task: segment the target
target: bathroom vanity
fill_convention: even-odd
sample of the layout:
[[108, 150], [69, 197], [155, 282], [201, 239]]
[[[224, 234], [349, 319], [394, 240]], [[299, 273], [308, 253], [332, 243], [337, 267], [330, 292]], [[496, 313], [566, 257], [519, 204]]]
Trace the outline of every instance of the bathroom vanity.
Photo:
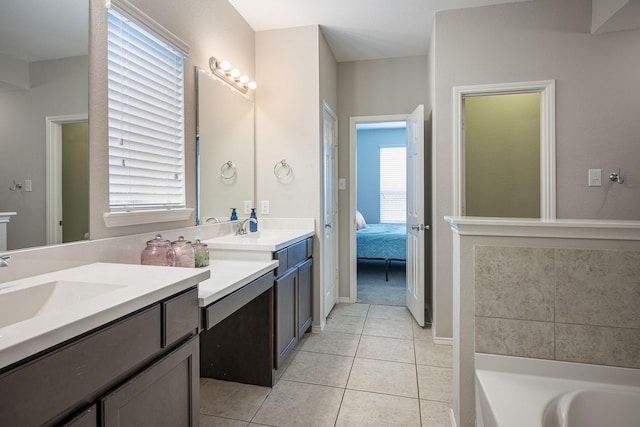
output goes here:
[[[0, 425], [49, 425], [58, 424], [80, 426], [141, 425], [197, 425], [199, 407], [198, 298], [197, 284], [208, 277], [208, 271], [199, 270], [98, 263], [10, 282], [2, 283], [0, 291], [2, 304], [10, 302], [14, 296], [21, 299], [20, 312], [3, 306], [2, 331], [0, 338]], [[17, 315], [15, 324], [7, 324], [10, 315]]]
[[[224, 287], [224, 277], [219, 277], [214, 262], [210, 279], [200, 286], [201, 304], [203, 308], [201, 342], [201, 376], [266, 386], [272, 386], [274, 382], [273, 374], [296, 344], [301, 336], [311, 327], [312, 315], [312, 229], [285, 230], [269, 229], [242, 236], [230, 235], [208, 240], [209, 247], [216, 262], [228, 266], [221, 271], [235, 271], [246, 277], [226, 289], [232, 293], [213, 293], [215, 286]], [[251, 264], [256, 268], [260, 265], [264, 267], [253, 272]], [[230, 263], [246, 262], [245, 267]]]

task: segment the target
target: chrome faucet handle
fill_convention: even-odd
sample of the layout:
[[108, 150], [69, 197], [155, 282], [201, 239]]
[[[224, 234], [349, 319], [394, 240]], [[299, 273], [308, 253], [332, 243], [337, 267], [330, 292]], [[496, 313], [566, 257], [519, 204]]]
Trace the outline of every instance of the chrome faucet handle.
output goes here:
[[3, 255], [5, 256], [0, 256], [0, 267], [8, 267], [9, 265], [8, 260], [12, 258], [11, 257], [10, 255]]

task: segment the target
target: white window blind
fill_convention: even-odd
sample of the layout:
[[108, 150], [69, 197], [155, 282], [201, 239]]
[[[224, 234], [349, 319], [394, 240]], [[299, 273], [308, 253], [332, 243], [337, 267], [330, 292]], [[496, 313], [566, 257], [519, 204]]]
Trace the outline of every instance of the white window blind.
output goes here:
[[406, 147], [380, 147], [380, 219], [381, 223], [406, 223]]
[[110, 207], [132, 209], [167, 207], [185, 207], [184, 148], [184, 55], [169, 44], [112, 7], [108, 11], [108, 98]]

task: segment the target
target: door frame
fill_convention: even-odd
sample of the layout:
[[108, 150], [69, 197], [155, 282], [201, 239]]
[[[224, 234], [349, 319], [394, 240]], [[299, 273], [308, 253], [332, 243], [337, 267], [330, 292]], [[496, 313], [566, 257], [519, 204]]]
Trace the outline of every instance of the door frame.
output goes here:
[[526, 93], [540, 93], [540, 188], [541, 205], [540, 220], [552, 220], [556, 218], [556, 158], [555, 137], [556, 133], [555, 124], [555, 80], [538, 81], [490, 84], [466, 86], [454, 86], [453, 91], [453, 110], [454, 188], [454, 203], [453, 216], [463, 216], [462, 209], [464, 201], [464, 133], [463, 129], [464, 111], [463, 97], [474, 96], [499, 95]]
[[349, 280], [350, 286], [349, 297], [343, 297], [339, 298], [339, 302], [355, 303], [357, 300], [357, 265], [356, 242], [356, 224], [357, 194], [357, 162], [356, 151], [357, 133], [356, 128], [357, 124], [388, 122], [407, 121], [411, 114], [397, 114], [395, 115], [361, 116], [354, 116], [350, 117], [349, 132], [349, 156], [350, 160], [349, 171], [349, 242]]
[[46, 240], [46, 244], [50, 245], [63, 243], [62, 230], [59, 224], [62, 219], [62, 125], [70, 123], [88, 122], [88, 114], [77, 114], [75, 115], [53, 116], [45, 116], [46, 132]]
[[333, 133], [333, 161], [331, 183], [334, 215], [333, 224], [328, 224], [333, 230], [333, 264], [335, 276], [333, 277], [334, 295], [334, 303], [339, 301], [339, 237], [338, 186], [338, 117], [328, 103], [323, 100], [323, 116], [322, 159], [323, 159], [322, 170], [323, 193], [322, 200], [322, 235], [320, 239], [322, 242], [321, 271], [322, 283], [320, 307], [322, 321], [323, 325], [328, 314], [325, 306], [327, 286], [330, 278], [325, 277], [327, 260], [325, 256], [326, 250], [325, 243], [325, 229], [327, 226], [325, 214], [326, 184], [325, 174], [326, 168], [324, 162], [325, 158], [325, 123], [328, 115], [332, 119], [334, 124]]

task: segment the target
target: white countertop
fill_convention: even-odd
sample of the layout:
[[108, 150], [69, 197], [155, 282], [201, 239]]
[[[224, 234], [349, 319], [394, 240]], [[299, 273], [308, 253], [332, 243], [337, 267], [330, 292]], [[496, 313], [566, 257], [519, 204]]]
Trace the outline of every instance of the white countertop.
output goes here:
[[208, 268], [211, 274], [209, 279], [200, 282], [198, 295], [199, 297], [199, 306], [204, 307], [230, 294], [279, 266], [277, 260], [264, 261], [244, 260], [224, 260], [211, 260]]
[[239, 236], [231, 234], [211, 239], [205, 241], [209, 246], [210, 249], [219, 250], [274, 252], [292, 244], [314, 235], [314, 229], [263, 229], [255, 233], [249, 233], [245, 235]]
[[208, 269], [173, 268], [123, 264], [95, 263], [78, 267], [3, 283], [0, 286], [1, 290], [56, 281], [78, 282], [122, 286], [103, 294], [77, 302], [70, 302], [64, 309], [41, 314], [11, 325], [0, 328], [0, 369], [24, 358], [41, 351], [147, 306], [206, 280], [210, 274]]

